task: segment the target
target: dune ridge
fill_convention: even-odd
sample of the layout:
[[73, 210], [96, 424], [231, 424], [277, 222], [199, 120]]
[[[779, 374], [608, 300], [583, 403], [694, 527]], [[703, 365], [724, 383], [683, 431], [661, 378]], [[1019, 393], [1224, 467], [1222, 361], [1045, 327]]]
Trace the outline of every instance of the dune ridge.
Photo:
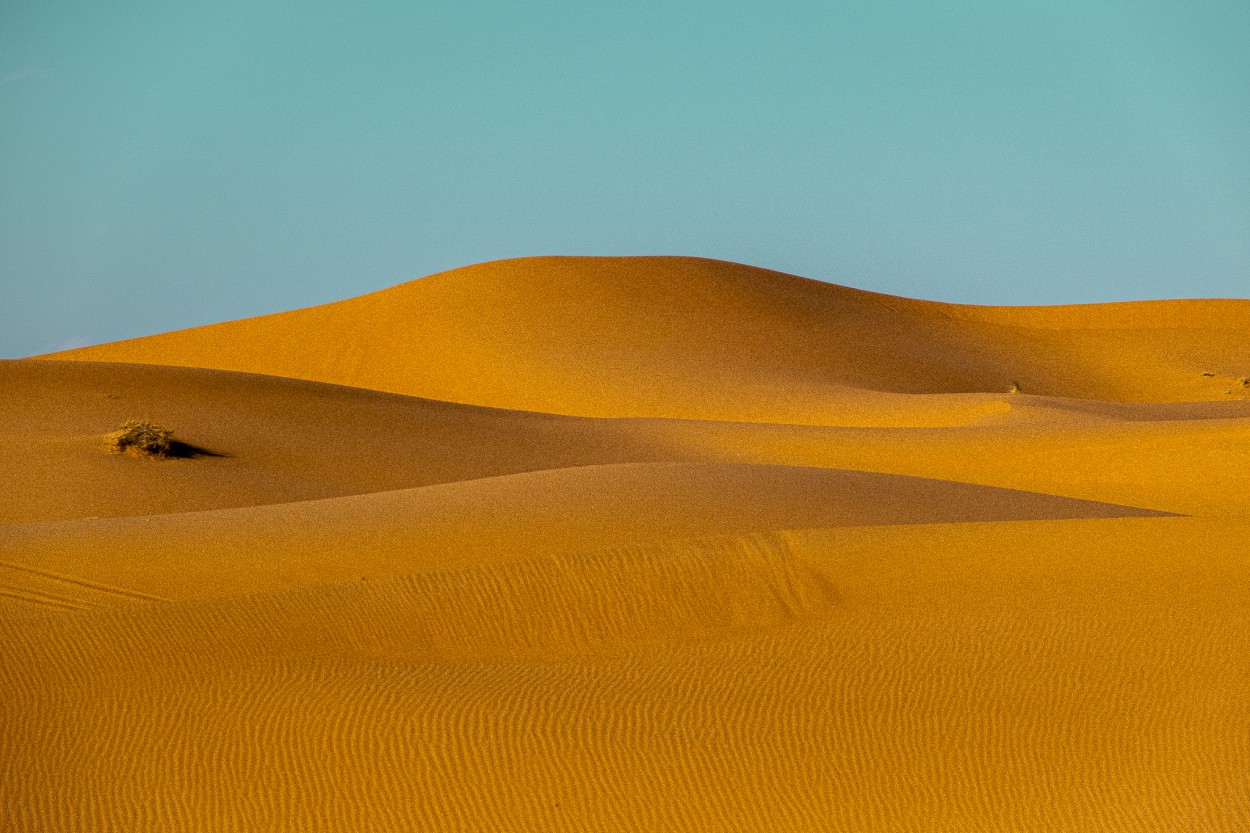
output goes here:
[[[893, 297], [704, 258], [558, 258], [481, 263], [332, 304], [0, 364], [0, 830], [22, 833], [173, 831], [867, 831], [1111, 831], [1229, 833], [1250, 829], [1250, 593], [1250, 300], [1196, 300], [1054, 307], [972, 307]], [[103, 435], [137, 417], [163, 423], [198, 453], [165, 462], [107, 453]]]

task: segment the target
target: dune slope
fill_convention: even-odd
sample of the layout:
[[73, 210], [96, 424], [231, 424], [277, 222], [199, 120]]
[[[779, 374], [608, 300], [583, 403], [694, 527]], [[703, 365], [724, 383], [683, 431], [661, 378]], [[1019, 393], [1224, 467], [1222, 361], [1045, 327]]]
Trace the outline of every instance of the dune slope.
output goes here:
[[[71, 362], [0, 361], [0, 474], [11, 487], [0, 500], [0, 521], [16, 522], [125, 515], [146, 515], [309, 500], [569, 466], [671, 459], [673, 454], [660, 443], [631, 436], [628, 424], [458, 405], [324, 384], [190, 368]], [[129, 419], [150, 419], [175, 431], [175, 437], [195, 448], [190, 459], [155, 461], [104, 452], [103, 437]]]
[[[504, 562], [619, 544], [647, 543], [733, 532], [743, 533], [795, 528], [1071, 518], [1150, 517], [1161, 513], [1110, 504], [938, 480], [824, 468], [717, 463], [640, 463], [559, 469], [324, 500], [195, 513], [11, 526], [0, 542], [0, 589], [18, 598], [0, 599], [0, 606], [26, 610], [43, 598], [84, 608], [153, 598], [170, 599], [231, 595], [382, 578], [466, 565]], [[96, 591], [100, 587], [126, 588], [131, 595]]]
[[[1246, 615], [1245, 551], [1220, 548], [1250, 532], [1196, 520], [1183, 541], [1168, 532], [1174, 519], [966, 525], [862, 528], [669, 543], [267, 595], [129, 607], [24, 620], [5, 637], [0, 674], [5, 700], [3, 821], [12, 830], [434, 830], [1034, 830], [1235, 831], [1250, 821], [1244, 774], [1250, 760]], [[1152, 539], [1186, 544], [1191, 555], [1160, 559]]]

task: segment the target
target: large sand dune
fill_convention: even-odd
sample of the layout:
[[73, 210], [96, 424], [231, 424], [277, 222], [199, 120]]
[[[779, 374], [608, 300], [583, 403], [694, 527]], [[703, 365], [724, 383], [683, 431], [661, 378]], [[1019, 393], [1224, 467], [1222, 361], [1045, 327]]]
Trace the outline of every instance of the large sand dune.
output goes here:
[[[728, 263], [682, 258], [538, 258], [470, 266], [335, 304], [0, 364], [0, 830], [11, 831], [1016, 831], [1240, 831], [1250, 829], [1250, 338], [1250, 301], [1179, 301], [1048, 308], [976, 308], [889, 297]], [[107, 453], [102, 436], [133, 417], [170, 425], [191, 452], [170, 461]]]
[[[650, 416], [827, 424], [855, 402], [852, 392], [1004, 393], [1016, 382], [1024, 392], [1050, 396], [1138, 401], [1207, 400], [1250, 396], [1242, 381], [1250, 372], [1250, 301], [1177, 301], [1043, 308], [983, 308], [918, 301], [871, 293], [735, 264], [690, 258], [533, 258], [490, 263], [458, 269], [334, 304], [54, 354], [54, 358], [207, 367], [327, 382], [470, 404], [590, 416]], [[862, 410], [875, 410], [875, 397]]]

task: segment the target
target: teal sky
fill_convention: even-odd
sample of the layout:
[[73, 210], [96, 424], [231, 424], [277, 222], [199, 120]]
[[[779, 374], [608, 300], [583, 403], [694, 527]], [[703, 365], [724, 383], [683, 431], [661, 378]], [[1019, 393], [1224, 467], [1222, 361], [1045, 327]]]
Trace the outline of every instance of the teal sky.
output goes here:
[[332, 301], [456, 266], [498, 258], [542, 254], [689, 254], [738, 261], [883, 292], [970, 303], [1059, 303], [1169, 297], [1250, 297], [1250, 8], [1246, 0], [1140, 0], [772, 2], [483, 2], [452, 0], [383, 3], [4, 0], [0, 8], [0, 356], [12, 357]]

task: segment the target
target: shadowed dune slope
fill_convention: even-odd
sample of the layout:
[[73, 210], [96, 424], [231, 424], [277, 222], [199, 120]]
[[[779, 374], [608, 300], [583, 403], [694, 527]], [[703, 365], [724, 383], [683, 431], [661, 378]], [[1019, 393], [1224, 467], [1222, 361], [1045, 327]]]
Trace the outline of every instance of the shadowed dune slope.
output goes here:
[[452, 270], [360, 297], [317, 307], [53, 354], [48, 358], [197, 366], [306, 379], [479, 405], [591, 416], [644, 416], [828, 424], [853, 391], [906, 393], [1003, 393], [1016, 381], [1026, 393], [1092, 399], [1156, 401], [1243, 398], [1250, 393], [1250, 301], [1174, 301], [1043, 308], [990, 308], [943, 304], [887, 296], [727, 262], [675, 257], [602, 258], [548, 257], [493, 262]]

